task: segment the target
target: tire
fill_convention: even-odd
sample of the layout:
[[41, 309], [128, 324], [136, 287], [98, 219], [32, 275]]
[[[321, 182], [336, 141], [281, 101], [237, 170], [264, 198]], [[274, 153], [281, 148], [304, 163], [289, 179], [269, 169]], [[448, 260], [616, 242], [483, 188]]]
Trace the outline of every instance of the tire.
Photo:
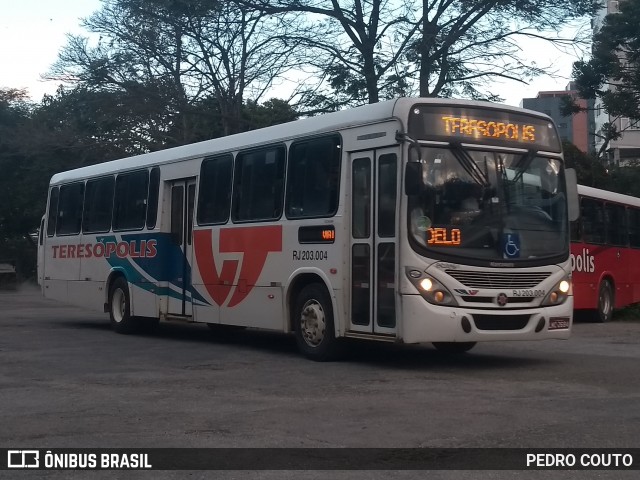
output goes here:
[[462, 354], [467, 352], [473, 348], [476, 344], [476, 342], [434, 342], [433, 346], [440, 352], [448, 354]]
[[335, 337], [334, 319], [331, 300], [325, 286], [321, 284], [315, 283], [306, 286], [301, 290], [296, 299], [293, 311], [294, 328], [297, 345], [300, 352], [308, 358], [315, 361], [329, 361], [337, 359], [342, 353], [342, 342]]
[[129, 290], [127, 281], [122, 277], [118, 277], [113, 283], [109, 292], [109, 308], [110, 320], [112, 329], [118, 333], [127, 334], [135, 332], [139, 327], [139, 323], [136, 318], [132, 317], [130, 313], [131, 309]]
[[598, 297], [598, 304], [597, 309], [593, 314], [594, 320], [599, 323], [603, 323], [611, 321], [612, 319], [614, 307], [614, 293], [613, 286], [610, 281], [605, 279], [600, 285]]

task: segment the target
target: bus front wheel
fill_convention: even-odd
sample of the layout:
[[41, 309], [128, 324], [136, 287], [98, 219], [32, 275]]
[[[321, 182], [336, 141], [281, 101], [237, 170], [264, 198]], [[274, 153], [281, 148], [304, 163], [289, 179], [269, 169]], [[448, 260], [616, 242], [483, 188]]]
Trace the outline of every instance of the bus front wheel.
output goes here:
[[614, 298], [613, 287], [609, 280], [603, 280], [599, 288], [598, 305], [596, 312], [594, 312], [594, 317], [596, 321], [602, 323], [611, 321], [613, 313]]
[[294, 313], [294, 327], [296, 342], [300, 351], [309, 358], [316, 361], [327, 361], [335, 359], [339, 356], [341, 343], [335, 336], [334, 321], [331, 300], [325, 286], [315, 283], [306, 286], [301, 290], [296, 299]]
[[124, 278], [120, 277], [115, 280], [110, 289], [109, 298], [109, 309], [111, 325], [114, 331], [125, 334], [134, 332], [138, 328], [138, 323], [135, 318], [131, 316], [130, 300], [128, 284]]

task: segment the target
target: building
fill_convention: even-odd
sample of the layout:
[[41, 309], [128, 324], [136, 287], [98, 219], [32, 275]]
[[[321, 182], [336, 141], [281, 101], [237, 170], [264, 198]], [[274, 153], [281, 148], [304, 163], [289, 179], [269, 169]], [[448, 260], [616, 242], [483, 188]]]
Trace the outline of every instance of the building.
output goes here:
[[[594, 105], [595, 111], [594, 119], [596, 132], [600, 131], [605, 123], [610, 123], [616, 126], [617, 131], [622, 133], [621, 138], [611, 141], [607, 146], [605, 150], [607, 158], [609, 162], [618, 166], [640, 161], [640, 124], [631, 122], [628, 118], [609, 115], [604, 109], [602, 103], [601, 99], [597, 98]], [[600, 0], [602, 5], [592, 20], [591, 24], [594, 36], [602, 25], [605, 17], [609, 14], [619, 13], [619, 0]], [[595, 143], [596, 152], [599, 152], [604, 143], [604, 139], [596, 136]], [[606, 88], [613, 88], [609, 86]]]
[[[521, 107], [545, 113], [551, 117], [557, 125], [561, 138], [570, 142], [585, 153], [594, 153], [596, 144], [594, 133], [595, 129], [594, 114], [594, 101], [580, 98], [571, 81], [564, 90], [539, 92], [535, 98], [524, 98], [521, 102]], [[586, 110], [574, 115], [562, 116], [562, 110], [563, 98], [568, 96], [572, 97], [575, 103]]]

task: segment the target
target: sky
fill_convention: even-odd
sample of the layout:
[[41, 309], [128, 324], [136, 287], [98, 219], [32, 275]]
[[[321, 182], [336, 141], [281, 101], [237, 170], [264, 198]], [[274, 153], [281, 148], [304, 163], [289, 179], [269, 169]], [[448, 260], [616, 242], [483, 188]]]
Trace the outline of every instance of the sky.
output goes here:
[[[53, 81], [42, 81], [41, 76], [46, 73], [57, 58], [58, 53], [66, 43], [67, 33], [80, 34], [84, 33], [79, 21], [100, 8], [100, 0], [4, 0], [0, 17], [0, 88], [26, 89], [29, 96], [36, 102], [40, 102], [44, 94], [54, 94], [59, 84]], [[539, 77], [526, 86], [515, 82], [507, 82], [498, 85], [497, 91], [505, 100], [508, 105], [519, 106], [522, 98], [535, 97], [539, 91], [554, 90], [564, 90], [570, 79], [572, 61], [576, 60], [575, 55], [560, 52], [547, 44], [539, 43], [523, 44], [523, 50], [529, 52], [540, 66], [545, 67], [551, 64], [560, 78]], [[284, 93], [281, 97], [289, 96]]]

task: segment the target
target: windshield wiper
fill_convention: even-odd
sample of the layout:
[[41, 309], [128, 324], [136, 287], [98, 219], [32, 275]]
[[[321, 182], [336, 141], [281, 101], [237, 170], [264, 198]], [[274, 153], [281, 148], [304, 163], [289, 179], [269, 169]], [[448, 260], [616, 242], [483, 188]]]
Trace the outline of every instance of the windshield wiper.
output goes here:
[[531, 164], [534, 159], [537, 155], [538, 151], [536, 150], [529, 150], [526, 154], [522, 155], [517, 161], [513, 167], [516, 172], [516, 174], [511, 182], [513, 183], [517, 182], [524, 174]]
[[450, 142], [451, 150], [454, 155], [461, 165], [474, 181], [484, 187], [488, 187], [491, 185], [486, 175], [478, 166], [473, 159], [461, 145], [459, 142]]

